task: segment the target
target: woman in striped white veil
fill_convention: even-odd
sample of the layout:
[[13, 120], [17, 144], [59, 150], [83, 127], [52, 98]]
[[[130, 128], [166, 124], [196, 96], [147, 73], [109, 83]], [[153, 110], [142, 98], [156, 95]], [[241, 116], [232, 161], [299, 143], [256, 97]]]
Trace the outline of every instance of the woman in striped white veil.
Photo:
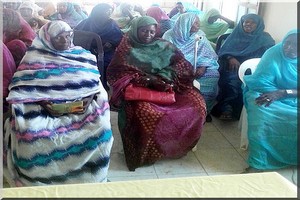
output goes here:
[[99, 72], [96, 65], [96, 57], [88, 51], [72, 45], [72, 30], [69, 25], [62, 21], [53, 21], [44, 25], [40, 30], [32, 45], [28, 50], [18, 68], [9, 87], [9, 94], [7, 100], [11, 105], [12, 117], [5, 122], [4, 148], [4, 175], [11, 186], [23, 186], [57, 184], [99, 182], [106, 182], [113, 139], [110, 121], [110, 112], [107, 93], [101, 84]]

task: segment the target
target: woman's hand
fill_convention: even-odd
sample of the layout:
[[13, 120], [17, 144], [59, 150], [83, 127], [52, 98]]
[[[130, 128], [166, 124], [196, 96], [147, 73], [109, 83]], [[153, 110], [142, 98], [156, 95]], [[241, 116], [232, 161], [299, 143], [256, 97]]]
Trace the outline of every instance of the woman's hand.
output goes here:
[[228, 59], [229, 67], [228, 65], [228, 70], [231, 71], [237, 71], [239, 69], [240, 65], [239, 61], [233, 57], [232, 57]]
[[260, 106], [264, 105], [265, 103], [265, 107], [271, 106], [270, 105], [270, 104], [277, 100], [282, 98], [286, 96], [285, 90], [279, 90], [275, 91], [266, 93], [260, 94], [260, 96], [255, 99], [256, 104]]
[[169, 91], [173, 88], [173, 84], [167, 83], [163, 80], [159, 79], [156, 80], [151, 82], [150, 87], [156, 90], [161, 91]]
[[201, 66], [196, 68], [195, 77], [198, 78], [202, 77], [205, 73], [207, 68], [205, 66]]
[[103, 48], [108, 49], [112, 48], [112, 44], [108, 42], [106, 42], [103, 46]]
[[151, 88], [160, 91], [168, 91], [174, 87], [172, 86], [174, 86], [172, 82], [161, 77], [153, 76], [155, 75], [146, 74], [146, 75], [138, 77], [135, 81], [135, 84], [140, 86], [145, 87]]
[[39, 102], [38, 102], [48, 113], [55, 117], [61, 116], [62, 114], [52, 109], [52, 103], [47, 101], [41, 101]]

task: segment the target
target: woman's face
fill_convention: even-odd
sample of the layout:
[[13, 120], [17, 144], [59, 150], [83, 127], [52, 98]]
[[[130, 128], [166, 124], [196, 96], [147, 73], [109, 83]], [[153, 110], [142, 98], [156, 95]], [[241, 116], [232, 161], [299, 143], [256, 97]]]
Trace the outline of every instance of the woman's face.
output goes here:
[[208, 18], [207, 22], [210, 24], [212, 24], [217, 21], [217, 19], [220, 17], [216, 15], [217, 16], [212, 16]]
[[256, 29], [257, 25], [253, 19], [246, 19], [243, 23], [243, 28], [246, 33], [250, 33], [254, 31]]
[[200, 28], [200, 22], [199, 17], [196, 17], [194, 23], [193, 23], [191, 28], [190, 31], [191, 34], [194, 33], [198, 32]]
[[289, 58], [293, 59], [297, 58], [297, 34], [295, 34], [297, 33], [289, 35], [284, 41], [283, 44], [283, 51], [285, 56]]
[[57, 9], [59, 13], [65, 13], [67, 10], [67, 4], [65, 3], [58, 3], [57, 5]]
[[138, 29], [138, 39], [143, 43], [147, 44], [152, 42], [155, 36], [156, 32], [156, 25], [149, 25], [147, 26], [143, 26], [139, 28]]
[[72, 35], [73, 33], [69, 31], [65, 32], [63, 32], [58, 35], [55, 37], [51, 38], [51, 42], [53, 46], [56, 50], [62, 51], [66, 50], [70, 48], [72, 39]]

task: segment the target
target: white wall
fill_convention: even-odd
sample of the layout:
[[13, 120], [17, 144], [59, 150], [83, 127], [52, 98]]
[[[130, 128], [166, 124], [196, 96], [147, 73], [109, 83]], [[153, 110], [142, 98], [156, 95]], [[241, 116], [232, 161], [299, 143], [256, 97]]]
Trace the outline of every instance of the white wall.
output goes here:
[[298, 28], [297, 27], [297, 2], [267, 2], [269, 3], [264, 3], [264, 5], [262, 5], [262, 13], [260, 14], [263, 18], [265, 23], [265, 31], [271, 34], [271, 36], [275, 39], [276, 43], [280, 42], [286, 34], [286, 33], [292, 29]]

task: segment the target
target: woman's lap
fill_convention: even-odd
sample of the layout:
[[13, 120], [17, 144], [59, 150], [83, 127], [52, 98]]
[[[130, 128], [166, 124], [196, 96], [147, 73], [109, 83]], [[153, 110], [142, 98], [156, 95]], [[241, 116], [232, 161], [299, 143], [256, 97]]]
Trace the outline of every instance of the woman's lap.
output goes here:
[[206, 116], [203, 99], [201, 99], [202, 105], [196, 106], [197, 102], [193, 101], [193, 97], [183, 96], [177, 96], [176, 97], [177, 102], [169, 106], [160, 106], [155, 104], [144, 102], [134, 102], [126, 104], [126, 126], [120, 131], [122, 136], [125, 155], [129, 168], [135, 168], [147, 164], [151, 164], [164, 157], [177, 158], [185, 155], [188, 151], [192, 149], [199, 139], [201, 134], [203, 124]]
[[[97, 106], [96, 102], [92, 102], [85, 114], [79, 115], [69, 115], [57, 118], [47, 117], [40, 115], [30, 119], [26, 119], [26, 115], [18, 116], [10, 123], [15, 125], [7, 127], [5, 142], [6, 150], [8, 163], [12, 162], [14, 166], [8, 165], [4, 165], [11, 173], [6, 176], [20, 181], [27, 185], [61, 184], [68, 183], [91, 182], [97, 182], [106, 181], [110, 152], [113, 140], [109, 119], [109, 109]], [[23, 110], [27, 113], [34, 110], [24, 108]], [[21, 109], [22, 105], [12, 107], [15, 109]], [[22, 125], [26, 121], [27, 128]]]
[[249, 155], [248, 162], [250, 166], [259, 169], [273, 169], [285, 167], [289, 165], [297, 165], [297, 116], [296, 105], [289, 105], [279, 101], [273, 103], [267, 108], [263, 106], [260, 107], [254, 104], [254, 99], [257, 97], [258, 93], [253, 96], [247, 93], [246, 99], [248, 118], [248, 128], [249, 150]]

